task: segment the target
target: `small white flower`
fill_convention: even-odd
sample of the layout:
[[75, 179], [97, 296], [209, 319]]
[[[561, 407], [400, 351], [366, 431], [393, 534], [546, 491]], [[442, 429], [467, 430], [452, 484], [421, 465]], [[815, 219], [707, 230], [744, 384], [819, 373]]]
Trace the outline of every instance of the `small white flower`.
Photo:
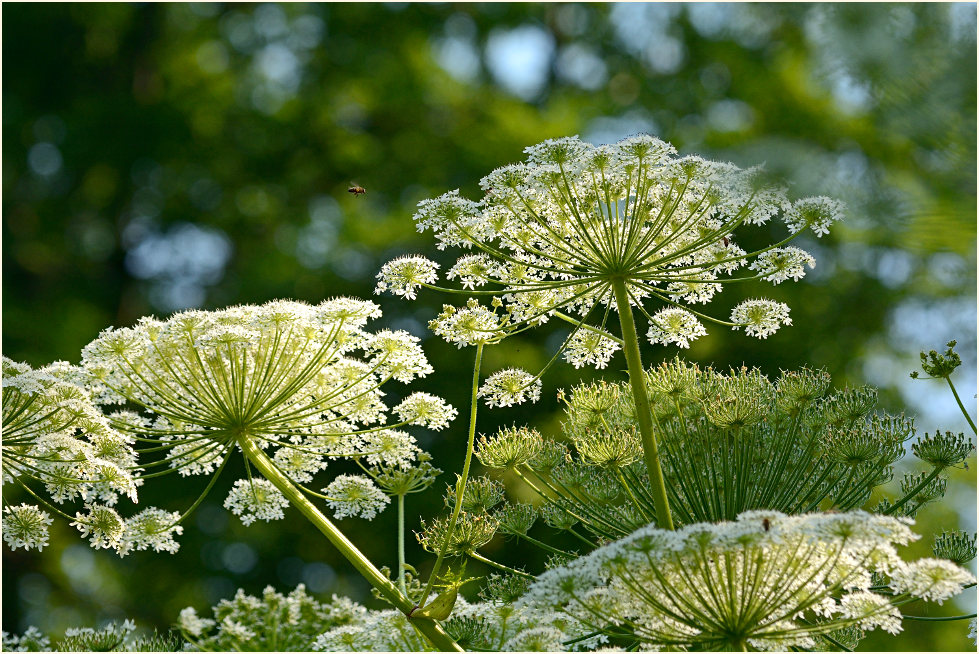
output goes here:
[[792, 204], [791, 208], [784, 214], [784, 220], [790, 231], [794, 234], [810, 226], [817, 237], [828, 234], [830, 225], [843, 219], [845, 204], [837, 200], [822, 196], [801, 199]]
[[815, 267], [815, 259], [808, 252], [796, 247], [791, 246], [783, 248], [775, 248], [762, 254], [750, 265], [750, 269], [758, 271], [762, 279], [777, 284], [790, 278], [794, 281], [801, 279], [805, 274], [806, 264], [811, 269]]
[[3, 538], [13, 551], [21, 547], [27, 550], [34, 548], [41, 552], [48, 543], [49, 534], [48, 527], [52, 522], [50, 515], [35, 506], [24, 503], [18, 506], [8, 506], [4, 507], [2, 527]]
[[437, 319], [430, 321], [429, 325], [435, 334], [460, 347], [490, 342], [502, 336], [500, 319], [492, 310], [482, 306], [471, 300], [466, 307], [458, 308], [447, 305], [443, 306], [443, 311]]
[[403, 422], [426, 427], [435, 430], [440, 430], [446, 427], [458, 414], [457, 410], [441, 398], [427, 393], [418, 392], [411, 395], [393, 409]]
[[326, 503], [334, 510], [337, 520], [348, 516], [359, 517], [369, 520], [374, 518], [391, 500], [367, 477], [358, 475], [340, 475], [327, 487], [321, 491], [330, 498]]
[[494, 277], [497, 272], [497, 264], [486, 255], [482, 254], [462, 256], [457, 262], [446, 274], [446, 278], [450, 280], [458, 278], [465, 289], [474, 289], [485, 284]]
[[282, 519], [284, 515], [283, 509], [289, 506], [289, 502], [275, 486], [267, 480], [259, 478], [254, 478], [250, 480], [241, 479], [236, 481], [224, 503], [224, 507], [230, 510], [235, 515], [239, 516], [243, 524], [247, 526], [253, 523], [257, 519], [268, 521]]
[[96, 549], [107, 548], [118, 548], [122, 543], [126, 526], [124, 521], [115, 510], [110, 507], [99, 504], [86, 504], [85, 508], [89, 511], [87, 515], [80, 512], [76, 513], [75, 520], [70, 525], [78, 528], [83, 537], [91, 535], [90, 542], [91, 546]]
[[144, 550], [151, 548], [156, 552], [164, 551], [174, 553], [178, 551], [180, 545], [174, 540], [174, 535], [180, 535], [183, 531], [183, 527], [176, 523], [180, 518], [180, 512], [168, 512], [155, 507], [150, 507], [125, 521], [125, 532], [122, 538], [123, 543], [118, 549], [121, 554], [128, 553], [131, 549]]
[[255, 632], [244, 625], [234, 620], [229, 616], [224, 618], [221, 623], [221, 628], [224, 634], [241, 641], [247, 641], [256, 637]]
[[783, 303], [762, 299], [744, 301], [733, 309], [731, 315], [731, 321], [736, 323], [735, 330], [743, 327], [746, 334], [764, 339], [775, 332], [783, 325], [791, 325], [792, 321], [789, 317], [789, 307]]
[[567, 361], [577, 369], [585, 365], [592, 365], [599, 369], [604, 369], [616, 351], [622, 348], [619, 343], [596, 332], [583, 328], [576, 331], [569, 340], [564, 356]]
[[410, 300], [416, 298], [416, 291], [424, 284], [434, 284], [438, 280], [436, 270], [440, 267], [436, 263], [424, 257], [418, 256], [404, 256], [386, 263], [376, 277], [379, 280], [375, 289], [377, 295], [389, 290], [394, 294]]
[[891, 587], [898, 593], [905, 593], [930, 601], [935, 601], [940, 604], [945, 600], [959, 593], [964, 586], [976, 581], [975, 577], [964, 569], [947, 560], [928, 558], [899, 566], [891, 572]]
[[478, 396], [484, 398], [488, 407], [508, 407], [528, 401], [535, 402], [539, 399], [542, 386], [541, 382], [528, 372], [518, 369], [506, 369], [497, 372], [490, 376], [479, 389]]
[[201, 636], [204, 631], [208, 630], [215, 625], [215, 620], [199, 617], [193, 607], [187, 607], [180, 611], [177, 625], [191, 636], [196, 638]]
[[673, 343], [682, 348], [688, 348], [690, 341], [707, 334], [706, 330], [693, 313], [683, 309], [670, 307], [659, 311], [651, 316], [650, 326], [646, 336], [651, 343], [667, 345]]

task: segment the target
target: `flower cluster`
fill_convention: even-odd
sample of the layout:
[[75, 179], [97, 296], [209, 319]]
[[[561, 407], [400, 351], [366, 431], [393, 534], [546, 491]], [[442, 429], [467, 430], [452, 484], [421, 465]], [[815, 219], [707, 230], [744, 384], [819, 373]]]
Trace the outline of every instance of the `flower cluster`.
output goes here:
[[[558, 612], [539, 613], [493, 602], [471, 603], [460, 597], [456, 601], [451, 618], [445, 622], [446, 631], [466, 650], [487, 651], [565, 651], [564, 641], [577, 640], [581, 648], [593, 647], [604, 639], [600, 636], [590, 636], [577, 620]], [[320, 635], [312, 646], [312, 651], [422, 651], [429, 648], [401, 613], [391, 610], [366, 612], [355, 622], [334, 628]]]
[[[55, 506], [79, 500], [87, 506], [101, 506], [126, 527], [113, 508], [123, 496], [134, 502], [137, 498], [137, 488], [142, 484], [133, 438], [114, 428], [93, 402], [89, 393], [77, 383], [78, 371], [62, 361], [38, 370], [3, 357], [3, 423], [2, 446], [4, 483], [18, 483], [53, 512], [65, 514]], [[51, 513], [35, 505], [22, 504], [17, 506], [5, 506], [3, 514], [3, 537], [11, 548], [42, 549], [47, 543]], [[106, 547], [115, 547], [123, 542], [121, 537], [108, 540], [99, 538], [92, 541]], [[46, 499], [30, 488], [33, 481], [43, 485]], [[85, 520], [80, 518], [76, 522], [87, 536]]]
[[[443, 399], [426, 393], [411, 394], [393, 410], [400, 420], [391, 423], [381, 386], [392, 379], [406, 384], [433, 371], [418, 344], [418, 339], [402, 331], [365, 332], [366, 322], [381, 315], [376, 303], [338, 297], [315, 306], [293, 301], [274, 301], [261, 306], [239, 306], [212, 312], [186, 310], [164, 321], [144, 317], [132, 328], [108, 329], [82, 351], [82, 374], [98, 403], [139, 405], [143, 413], [121, 410], [109, 416], [112, 426], [120, 432], [154, 442], [163, 454], [149, 464], [186, 475], [210, 475], [221, 469], [235, 451], [265, 458], [267, 464], [297, 485], [307, 483], [333, 459], [344, 458], [359, 460], [371, 476], [381, 472], [373, 467], [409, 468], [419, 451], [412, 436], [400, 428], [411, 425], [443, 430], [457, 414]], [[288, 502], [269, 479], [237, 480], [224, 505], [244, 521], [280, 519]], [[340, 476], [324, 490], [338, 516], [355, 515], [371, 518], [388, 500], [369, 477]], [[157, 514], [141, 514], [132, 529], [143, 536], [132, 541], [131, 547], [173, 550], [173, 542], [146, 528], [149, 521], [161, 522]]]
[[359, 623], [367, 613], [366, 609], [348, 599], [335, 596], [328, 602], [319, 602], [308, 594], [302, 583], [286, 596], [277, 592], [269, 585], [259, 598], [239, 590], [232, 599], [220, 601], [212, 610], [213, 618], [200, 617], [192, 606], [180, 611], [178, 625], [181, 633], [193, 649], [200, 651], [310, 651], [316, 638], [325, 631], [343, 625]]
[[[911, 420], [874, 412], [877, 394], [870, 388], [831, 391], [828, 374], [812, 370], [786, 371], [773, 383], [758, 370], [743, 368], [722, 373], [675, 359], [648, 370], [645, 375], [666, 483], [672, 488], [671, 509], [680, 524], [730, 519], [749, 509], [771, 509], [798, 515], [823, 506], [845, 511], [861, 507], [878, 487], [892, 478], [892, 466], [905, 455], [904, 444], [915, 435]], [[646, 490], [649, 484], [636, 423], [632, 385], [597, 382], [578, 386], [563, 396], [567, 405], [563, 427], [565, 445], [529, 429], [506, 429], [478, 441], [476, 456], [486, 467], [520, 472], [544, 504], [550, 523], [570, 526], [579, 522], [599, 538], [619, 538], [648, 523], [656, 514], [656, 507]], [[911, 516], [927, 501], [943, 493], [942, 479], [924, 471], [906, 481], [900, 499], [878, 505], [877, 511]], [[971, 443], [947, 435], [919, 440], [915, 449], [928, 464], [940, 468], [971, 453]]]
[[115, 505], [121, 495], [135, 501], [139, 482], [136, 478], [136, 454], [132, 446], [133, 440], [113, 428], [95, 405], [87, 392], [73, 381], [78, 372], [66, 364], [58, 363], [36, 370], [3, 357], [3, 424], [2, 447], [4, 463], [4, 482], [35, 480], [43, 483], [51, 500], [58, 503], [79, 499]]
[[[942, 602], [976, 580], [969, 572], [948, 562], [929, 559], [907, 562], [898, 557], [896, 548], [917, 538], [908, 527], [910, 521], [860, 512], [790, 516], [772, 511], [752, 511], [741, 514], [736, 521], [713, 524], [693, 524], [674, 532], [645, 527], [570, 563], [544, 572], [515, 606], [541, 612], [560, 610], [592, 630], [613, 634], [628, 634], [646, 646], [740, 650], [748, 646], [758, 649], [814, 648], [823, 635], [850, 625], [865, 631], [880, 628], [893, 634], [901, 630], [901, 615], [896, 606], [909, 597]], [[874, 580], [888, 579], [883, 587]]]
[[[634, 306], [650, 320], [650, 339], [655, 343], [686, 345], [706, 331], [697, 317], [722, 322], [683, 306], [708, 303], [728, 282], [757, 278], [777, 284], [788, 279], [798, 281], [815, 262], [804, 250], [783, 244], [808, 227], [818, 237], [843, 216], [842, 204], [823, 196], [788, 202], [782, 189], [767, 185], [759, 169], [743, 170], [731, 164], [714, 162], [693, 156], [677, 157], [673, 146], [649, 135], [638, 135], [607, 146], [593, 146], [574, 137], [549, 140], [526, 149], [528, 161], [499, 168], [480, 181], [486, 196], [479, 202], [467, 200], [454, 191], [420, 203], [415, 219], [419, 231], [432, 230], [441, 249], [452, 246], [478, 251], [460, 257], [445, 275], [475, 294], [495, 294], [494, 302], [505, 309], [502, 321], [486, 308], [481, 322], [470, 307], [468, 338], [445, 315], [437, 322], [436, 332], [461, 346], [483, 340], [504, 324], [507, 330], [540, 324], [557, 315], [577, 326], [565, 344], [571, 364], [604, 367], [615, 348], [614, 340], [601, 338], [608, 311], [595, 334], [581, 334], [594, 307], [603, 305], [621, 312]], [[420, 256], [407, 256], [387, 263], [378, 274], [377, 290], [411, 298], [419, 287], [436, 287], [438, 265]], [[791, 324], [785, 304], [753, 299], [736, 308], [727, 324], [764, 339], [783, 325]], [[734, 232], [747, 225], [763, 225], [779, 214], [792, 236], [773, 246], [748, 253], [732, 241]], [[661, 302], [670, 313], [646, 313], [647, 300]], [[732, 277], [740, 268], [751, 272], [742, 277]], [[623, 295], [615, 297], [615, 284], [622, 284]], [[580, 320], [565, 315], [577, 311]]]

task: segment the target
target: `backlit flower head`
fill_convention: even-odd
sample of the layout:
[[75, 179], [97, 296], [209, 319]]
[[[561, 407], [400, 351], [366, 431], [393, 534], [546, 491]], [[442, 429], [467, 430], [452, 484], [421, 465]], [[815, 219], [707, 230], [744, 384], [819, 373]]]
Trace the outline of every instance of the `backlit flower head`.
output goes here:
[[33, 480], [43, 485], [50, 499], [58, 504], [74, 500], [97, 501], [112, 507], [122, 495], [135, 502], [140, 481], [135, 475], [138, 471], [132, 438], [113, 428], [85, 390], [75, 383], [79, 371], [62, 362], [36, 370], [3, 357], [3, 423], [2, 444], [4, 481], [28, 484]]
[[[552, 139], [526, 149], [527, 161], [498, 168], [480, 181], [486, 196], [478, 203], [461, 197], [457, 190], [420, 203], [415, 218], [419, 231], [433, 231], [440, 249], [456, 245], [468, 250], [445, 275], [476, 295], [496, 295], [501, 318], [487, 319], [482, 339], [459, 337], [442, 316], [434, 331], [461, 346], [490, 341], [493, 328], [506, 333], [558, 317], [576, 325], [566, 346], [571, 364], [604, 367], [614, 347], [581, 332], [588, 323], [603, 333], [609, 310], [623, 311], [622, 299], [614, 297], [615, 284], [624, 283], [628, 305], [640, 311], [652, 322], [652, 342], [682, 345], [705, 332], [699, 319], [721, 322], [692, 308], [709, 303], [729, 282], [760, 278], [775, 283], [799, 279], [815, 260], [801, 249], [783, 244], [807, 227], [820, 236], [842, 216], [843, 205], [827, 198], [808, 198], [791, 204], [782, 189], [767, 183], [763, 172], [691, 156], [678, 157], [672, 145], [648, 135], [639, 135], [599, 148], [573, 137]], [[435, 287], [436, 265], [423, 257], [409, 256], [391, 262], [382, 268], [378, 289], [407, 297], [420, 286]], [[775, 246], [747, 252], [732, 241], [735, 233], [750, 225], [763, 225], [780, 214], [791, 234]], [[750, 335], [767, 338], [778, 325], [789, 324], [786, 314], [773, 314], [770, 306], [764, 321], [757, 316], [732, 321]], [[658, 304], [692, 313], [655, 314], [646, 307]], [[740, 270], [748, 271], [740, 277], [731, 277]]]
[[37, 507], [26, 503], [18, 506], [5, 506], [3, 511], [2, 526], [3, 540], [7, 542], [12, 551], [21, 548], [28, 550], [35, 548], [40, 552], [48, 543], [49, 534], [48, 527], [52, 522], [50, 515]]
[[[928, 600], [948, 598], [975, 580], [970, 573], [947, 562], [921, 561], [909, 564], [901, 560], [895, 548], [916, 539], [905, 520], [863, 513], [787, 516], [774, 511], [745, 512], [732, 522], [693, 524], [674, 532], [648, 526], [562, 566], [544, 572], [515, 606], [538, 611], [561, 611], [596, 631], [623, 629], [647, 646], [738, 650], [748, 646], [759, 649], [814, 648], [823, 635], [850, 625], [865, 630], [879, 628], [894, 633], [901, 630], [901, 616], [895, 604], [912, 597]], [[874, 575], [890, 576], [895, 596], [878, 593]]]
[[327, 504], [334, 509], [336, 518], [355, 516], [370, 520], [390, 502], [389, 497], [382, 492], [370, 479], [362, 475], [340, 475], [321, 491], [328, 497]]
[[[108, 329], [82, 351], [82, 373], [97, 401], [106, 404], [127, 404], [142, 411], [120, 411], [109, 416], [111, 425], [121, 433], [155, 443], [152, 466], [189, 476], [216, 474], [236, 451], [268, 451], [268, 464], [298, 485], [307, 484], [336, 458], [356, 459], [366, 466], [408, 467], [419, 452], [413, 436], [402, 429], [410, 425], [444, 429], [457, 412], [440, 398], [429, 394], [410, 395], [395, 411], [401, 420], [392, 420], [381, 387], [390, 380], [407, 383], [433, 372], [415, 336], [396, 330], [365, 331], [366, 322], [381, 315], [375, 303], [350, 298], [335, 298], [316, 305], [280, 300], [257, 306], [238, 306], [216, 311], [184, 311], [163, 320], [144, 318], [131, 328]], [[236, 482], [224, 505], [244, 521], [280, 519], [288, 502], [272, 483], [256, 474]], [[173, 551], [172, 535], [180, 531], [164, 529], [155, 535], [145, 530], [133, 545]], [[157, 514], [144, 514], [138, 527]], [[372, 510], [357, 510], [358, 515], [373, 516]]]
[[487, 405], [491, 407], [508, 407], [528, 401], [535, 402], [539, 399], [542, 385], [538, 378], [525, 371], [518, 369], [505, 369], [492, 374], [479, 389], [478, 396], [483, 398]]
[[243, 524], [248, 526], [258, 519], [266, 521], [278, 520], [284, 517], [284, 509], [289, 506], [289, 502], [278, 489], [265, 479], [241, 479], [236, 481], [224, 502], [224, 507], [228, 509], [235, 515], [239, 516]]

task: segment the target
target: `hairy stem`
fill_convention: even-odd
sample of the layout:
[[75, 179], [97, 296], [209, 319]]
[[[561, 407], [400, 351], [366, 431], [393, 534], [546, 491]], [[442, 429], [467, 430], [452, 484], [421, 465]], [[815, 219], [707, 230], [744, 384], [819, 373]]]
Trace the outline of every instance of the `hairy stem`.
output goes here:
[[625, 355], [636, 407], [637, 418], [644, 454], [644, 459], [648, 471], [658, 524], [663, 529], [674, 529], [669, 504], [665, 482], [661, 466], [657, 442], [652, 427], [651, 409], [645, 382], [645, 376], [640, 356], [639, 344], [634, 322], [631, 305], [624, 282], [620, 277], [612, 281], [620, 321]]
[[[248, 460], [273, 485], [326, 537], [369, 583], [397, 608], [407, 616], [415, 609], [414, 603], [402, 594], [389, 579], [387, 579], [327, 517], [317, 509], [289, 479], [279, 471], [265, 453], [249, 437], [240, 437], [238, 442]], [[463, 651], [438, 623], [428, 618], [411, 618], [411, 623], [441, 651]]]

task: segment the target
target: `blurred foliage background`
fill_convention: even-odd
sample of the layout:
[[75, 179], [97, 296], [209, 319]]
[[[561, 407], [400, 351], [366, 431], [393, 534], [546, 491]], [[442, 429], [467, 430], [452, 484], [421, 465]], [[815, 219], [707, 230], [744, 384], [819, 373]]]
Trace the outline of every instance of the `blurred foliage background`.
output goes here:
[[[961, 394], [974, 409], [976, 388], [976, 4], [338, 4], [8, 4], [3, 14], [3, 353], [38, 366], [60, 358], [77, 363], [80, 349], [108, 325], [129, 326], [142, 315], [290, 298], [316, 302], [334, 295], [370, 296], [381, 263], [411, 251], [448, 261], [410, 221], [416, 202], [455, 188], [478, 199], [478, 178], [545, 138], [577, 134], [597, 144], [645, 130], [675, 144], [679, 150], [748, 165], [761, 164], [790, 185], [791, 196], [830, 195], [846, 200], [851, 215], [830, 237], [799, 243], [816, 254], [818, 266], [803, 282], [770, 288], [729, 287], [713, 308], [718, 316], [746, 297], [764, 294], [791, 304], [794, 326], [763, 342], [716, 329], [683, 355], [721, 368], [745, 362], [770, 374], [808, 364], [830, 370], [837, 384], [879, 384], [885, 409], [918, 414], [919, 431], [967, 428], [940, 383], [906, 379], [921, 349], [938, 349], [955, 337], [965, 362], [957, 378]], [[149, 627], [167, 628], [185, 605], [203, 609], [241, 588], [256, 594], [269, 583], [286, 592], [301, 581], [317, 594], [343, 593], [371, 602], [367, 586], [294, 511], [287, 520], [245, 528], [220, 507], [231, 476], [191, 518], [176, 556], [137, 552], [125, 558], [89, 549], [64, 523], [57, 524], [44, 553], [3, 552], [3, 629], [17, 632], [33, 624], [50, 633], [128, 616]], [[424, 327], [448, 298], [424, 291], [413, 304], [382, 296], [383, 324], [420, 335], [438, 372], [411, 389], [436, 391], [465, 408], [472, 357], [431, 336]], [[501, 424], [528, 423], [555, 434], [560, 428], [555, 390], [576, 384], [581, 372], [560, 364], [545, 379], [545, 398], [536, 406], [482, 412], [479, 430], [488, 434]], [[437, 514], [445, 484], [462, 463], [465, 416], [445, 434], [417, 436], [446, 473], [429, 492], [409, 499], [409, 516]], [[975, 471], [953, 474], [947, 502], [922, 513], [918, 527], [927, 534], [956, 527], [975, 531]], [[965, 623], [917, 623], [902, 638], [873, 637], [861, 649], [972, 649]], [[561, 340], [561, 325], [548, 326], [487, 351], [485, 372], [509, 365], [540, 367]], [[395, 564], [394, 510], [369, 523], [347, 519], [341, 526], [378, 565]], [[140, 500], [176, 509], [189, 505], [203, 485], [183, 479], [165, 489], [147, 485]], [[498, 539], [489, 546], [497, 560], [539, 570], [544, 562], [538, 551]], [[975, 590], [956, 603], [918, 608], [931, 616], [975, 611]], [[432, 561], [411, 541], [408, 559], [425, 571]], [[647, 365], [674, 355], [672, 350], [646, 347]], [[368, 189], [358, 198], [345, 192], [352, 181]], [[614, 360], [605, 378], [622, 375]], [[915, 548], [929, 553], [928, 535]], [[5, 503], [22, 501], [10, 488]]]

